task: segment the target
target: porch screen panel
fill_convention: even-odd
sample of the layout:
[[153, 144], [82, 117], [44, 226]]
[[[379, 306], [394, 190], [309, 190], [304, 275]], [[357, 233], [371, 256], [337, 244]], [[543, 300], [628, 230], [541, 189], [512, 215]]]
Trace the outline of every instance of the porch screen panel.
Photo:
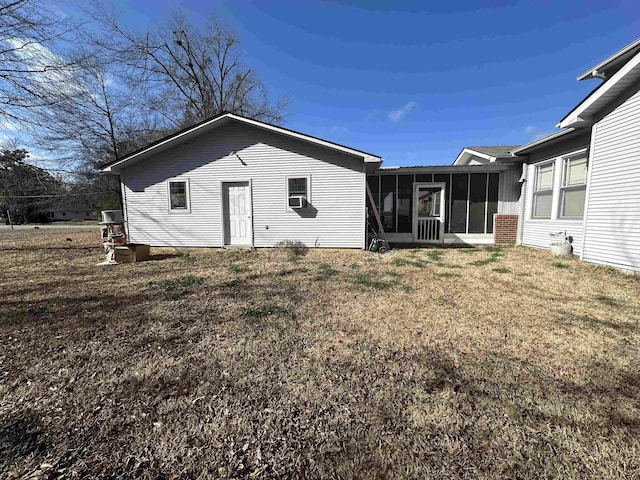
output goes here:
[[486, 193], [487, 181], [487, 173], [473, 173], [470, 178], [469, 193], [469, 216], [468, 233], [484, 233], [485, 223], [485, 212], [487, 192]]
[[397, 232], [402, 233], [411, 233], [412, 229], [413, 195], [413, 175], [398, 175], [397, 217]]
[[451, 197], [451, 207], [450, 232], [455, 233], [466, 233], [467, 206], [468, 180], [469, 173], [465, 173], [461, 174], [452, 174]]
[[396, 194], [396, 175], [381, 175], [381, 193], [380, 197], [381, 219], [386, 232], [396, 232], [396, 226], [395, 222], [396, 210], [395, 200]]
[[433, 180], [433, 175], [431, 174], [417, 174], [416, 177], [416, 182], [432, 182]]
[[[370, 189], [378, 210], [379, 215], [381, 215], [380, 192], [379, 188], [380, 182], [380, 177], [376, 175], [371, 175], [367, 177], [367, 182]], [[376, 230], [378, 229], [378, 226], [376, 225], [375, 216], [373, 212], [372, 207], [369, 201], [369, 195], [366, 196], [367, 205], [369, 209], [369, 215], [372, 225], [374, 225]]]
[[449, 233], [449, 211], [450, 207], [449, 203], [451, 183], [449, 174], [434, 174], [434, 182], [441, 182], [445, 183], [445, 192], [444, 205], [445, 209], [444, 213], [445, 219], [445, 224], [444, 231]]
[[498, 211], [498, 199], [499, 177], [499, 173], [489, 173], [488, 186], [487, 213], [487, 222], [486, 233], [493, 233], [493, 217]]

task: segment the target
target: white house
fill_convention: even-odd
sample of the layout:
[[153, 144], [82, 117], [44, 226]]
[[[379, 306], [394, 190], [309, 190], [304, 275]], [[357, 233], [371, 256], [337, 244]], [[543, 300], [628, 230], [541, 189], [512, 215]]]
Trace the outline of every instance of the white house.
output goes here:
[[583, 260], [640, 272], [640, 39], [586, 71], [578, 80], [595, 79], [603, 81], [559, 122], [557, 132], [523, 146], [464, 147], [452, 165], [381, 168], [381, 157], [294, 131], [226, 113], [167, 137], [104, 167], [102, 171], [120, 174], [125, 216], [131, 241], [159, 246], [272, 246], [283, 240], [299, 240], [312, 247], [366, 248], [367, 214], [376, 212], [390, 241], [417, 243], [515, 243], [548, 249], [553, 233], [564, 232], [571, 238], [574, 251]]
[[163, 246], [215, 247], [232, 246], [270, 247], [283, 240], [300, 240], [308, 246], [358, 248], [365, 248], [366, 212], [365, 193], [367, 172], [375, 170], [382, 161], [380, 157], [324, 140], [229, 113], [225, 113], [170, 136], [103, 167], [101, 171], [120, 174], [125, 219], [131, 242]]
[[546, 248], [550, 243], [550, 233], [565, 231], [571, 237], [575, 253], [583, 260], [633, 271], [640, 270], [640, 38], [596, 65], [578, 77], [579, 81], [594, 79], [602, 82], [557, 124], [560, 130], [544, 138], [512, 150], [513, 162], [524, 164], [522, 177], [523, 185], [519, 213], [518, 241], [524, 245]]
[[[298, 240], [312, 247], [366, 248], [367, 217], [377, 208], [388, 239], [393, 242], [438, 243], [448, 242], [493, 243], [495, 215], [517, 213], [520, 172], [516, 166], [498, 161], [451, 166], [415, 167], [379, 169], [382, 159], [374, 155], [310, 136], [229, 113], [225, 113], [156, 142], [104, 167], [102, 171], [119, 174], [121, 182], [125, 218], [131, 242], [161, 246], [219, 247], [230, 246], [270, 247], [283, 240]], [[502, 150], [506, 147], [482, 147]]]

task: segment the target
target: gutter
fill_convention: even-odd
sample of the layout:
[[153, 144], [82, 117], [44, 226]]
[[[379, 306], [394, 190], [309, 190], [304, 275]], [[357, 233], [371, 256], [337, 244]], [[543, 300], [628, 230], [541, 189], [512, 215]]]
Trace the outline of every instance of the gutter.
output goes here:
[[542, 138], [530, 143], [517, 148], [508, 153], [510, 153], [512, 157], [515, 157], [521, 153], [543, 144], [551, 141], [570, 133], [576, 131], [576, 127], [570, 127]]

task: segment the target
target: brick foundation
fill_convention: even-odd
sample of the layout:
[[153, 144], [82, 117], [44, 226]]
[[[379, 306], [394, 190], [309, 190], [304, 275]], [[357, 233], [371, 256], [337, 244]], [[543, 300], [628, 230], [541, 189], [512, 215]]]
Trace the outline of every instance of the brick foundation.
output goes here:
[[497, 214], [494, 218], [494, 240], [495, 244], [510, 244], [512, 245], [516, 243], [517, 237], [518, 215], [513, 215]]

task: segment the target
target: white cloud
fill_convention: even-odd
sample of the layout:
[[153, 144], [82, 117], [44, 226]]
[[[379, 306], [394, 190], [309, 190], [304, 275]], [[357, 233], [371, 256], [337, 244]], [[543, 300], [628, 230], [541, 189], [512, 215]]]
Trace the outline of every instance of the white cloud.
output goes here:
[[549, 134], [549, 132], [545, 130], [543, 130], [534, 125], [529, 125], [524, 128], [524, 133], [529, 136], [531, 140], [536, 140], [541, 138]]
[[413, 101], [410, 101], [398, 109], [392, 110], [388, 113], [388, 117], [391, 121], [396, 123], [400, 121], [408, 115], [417, 104]]
[[5, 132], [14, 132], [19, 130], [19, 128], [13, 121], [9, 120], [1, 120], [0, 123], [0, 131]]
[[26, 69], [31, 70], [30, 78], [37, 83], [44, 93], [54, 95], [63, 93], [70, 94], [79, 93], [75, 80], [75, 73], [73, 67], [67, 66], [62, 58], [57, 55], [43, 45], [27, 38], [8, 38], [3, 41], [10, 46], [14, 55], [19, 59]]

